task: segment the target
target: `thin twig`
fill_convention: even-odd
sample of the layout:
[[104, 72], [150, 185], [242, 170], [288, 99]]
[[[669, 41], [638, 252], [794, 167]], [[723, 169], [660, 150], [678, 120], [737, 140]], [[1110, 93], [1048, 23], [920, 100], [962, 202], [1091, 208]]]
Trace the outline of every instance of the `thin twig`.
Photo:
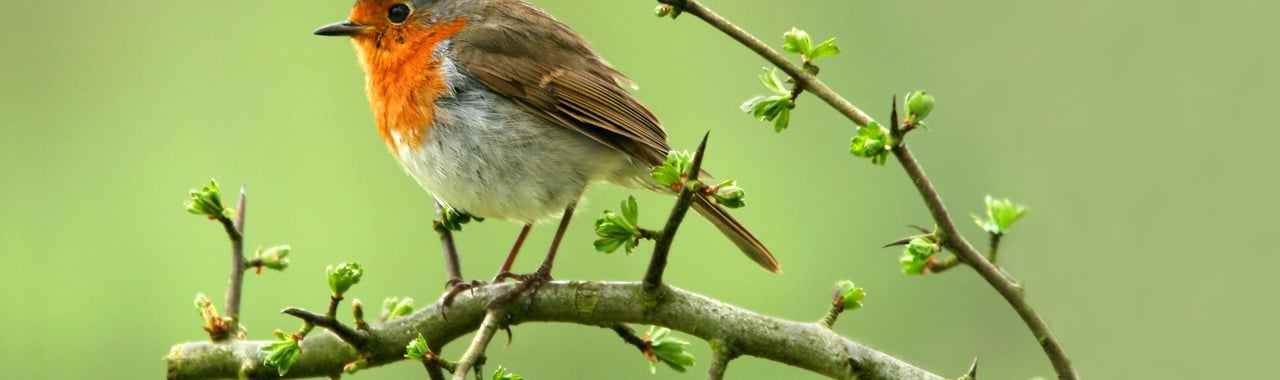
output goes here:
[[731, 348], [729, 348], [725, 342], [721, 340], [711, 341], [712, 353], [708, 367], [707, 380], [723, 380], [729, 362], [736, 357]]
[[694, 0], [658, 0], [659, 3], [670, 5], [678, 10], [692, 14], [739, 42], [785, 72], [807, 91], [823, 100], [849, 119], [861, 127], [866, 125], [873, 119], [827, 86], [814, 75], [810, 74], [794, 64], [787, 58], [771, 48], [766, 44]]
[[234, 222], [224, 216], [218, 218], [231, 241], [232, 246], [231, 253], [231, 270], [229, 282], [225, 297], [225, 305], [224, 309], [230, 325], [230, 332], [229, 337], [239, 335], [240, 329], [239, 316], [244, 273], [246, 269], [243, 251], [243, 240], [245, 217], [246, 193], [243, 183], [239, 194]]
[[[1019, 287], [968, 243], [955, 227], [940, 198], [905, 144], [894, 145], [893, 152], [925, 200], [926, 205], [939, 227], [939, 235], [942, 245], [968, 263], [1013, 307], [1038, 340], [1055, 369], [1060, 379], [1074, 379], [1078, 377], [1064, 352], [1043, 321], [1020, 292]], [[671, 5], [679, 11], [693, 14], [755, 52], [788, 74], [801, 86], [818, 97], [859, 126], [865, 126], [871, 121], [870, 117], [812, 75], [804, 71], [766, 44], [694, 0], [657, 0], [661, 3]]]
[[646, 289], [652, 290], [661, 284], [669, 253], [675, 235], [694, 199], [698, 190], [689, 185], [697, 182], [705, 154], [709, 132], [703, 136], [688, 172], [686, 182], [682, 189], [666, 223], [655, 243], [653, 254], [648, 268], [643, 279]]
[[818, 323], [823, 326], [827, 328], [832, 328], [837, 320], [839, 316], [845, 309], [841, 306], [832, 304], [828, 311], [824, 316]]
[[937, 260], [932, 263], [928, 264], [927, 269], [928, 273], [936, 274], [944, 272], [958, 266], [961, 262], [956, 255], [951, 255], [939, 260]]
[[1028, 327], [1042, 347], [1055, 369], [1060, 379], [1073, 380], [1078, 378], [1067, 356], [1040, 316], [1030, 304], [1019, 286], [974, 248], [959, 232], [939, 195], [906, 145], [902, 144], [893, 149], [894, 154], [916, 186], [933, 218], [938, 225], [938, 237], [942, 246], [950, 251], [968, 264], [996, 290], [1017, 313]]
[[[367, 345], [369, 341], [369, 335], [344, 324], [334, 318], [314, 313], [303, 309], [290, 307], [283, 310], [282, 313], [293, 316], [302, 320], [307, 324], [321, 327], [328, 330], [358, 350], [363, 350]], [[309, 329], [304, 327], [304, 331]], [[300, 333], [300, 335], [305, 335], [305, 333]]]
[[992, 264], [996, 264], [999, 246], [1002, 239], [1003, 235], [1002, 233], [989, 233], [989, 248], [986, 256]]
[[633, 329], [626, 325], [621, 323], [617, 323], [606, 327], [614, 331], [614, 332], [628, 344], [635, 347], [642, 353], [647, 353], [651, 348], [649, 343], [639, 336], [636, 333]]
[[443, 343], [428, 343], [428, 348], [430, 353], [429, 357], [424, 357], [424, 364], [428, 372], [428, 375], [431, 380], [443, 380], [447, 379], [445, 373], [451, 374], [456, 367], [456, 363], [447, 360], [439, 355], [443, 348]]
[[429, 379], [434, 380], [444, 380], [446, 379], [443, 373], [442, 366], [437, 361], [429, 360], [423, 360], [424, 367], [428, 374]]
[[471, 344], [467, 350], [459, 360], [453, 373], [453, 380], [463, 380], [466, 376], [471, 368], [479, 363], [484, 355], [488, 345], [497, 331], [500, 327], [501, 321], [505, 317], [506, 313], [505, 309], [498, 307], [490, 307], [487, 311], [485, 317], [475, 335]]

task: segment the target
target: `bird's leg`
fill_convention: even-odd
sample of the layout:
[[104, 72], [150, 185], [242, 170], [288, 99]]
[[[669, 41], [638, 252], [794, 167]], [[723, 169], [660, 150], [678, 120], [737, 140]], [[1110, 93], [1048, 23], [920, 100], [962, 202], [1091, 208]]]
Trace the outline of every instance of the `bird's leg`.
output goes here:
[[[532, 227], [532, 224], [525, 224], [519, 234], [505, 261], [497, 274], [491, 282], [498, 283], [508, 278], [520, 278], [510, 273], [510, 269]], [[446, 293], [443, 298], [443, 303], [446, 307], [451, 304], [456, 295], [466, 290], [470, 290], [487, 284], [480, 281], [473, 281], [469, 283], [461, 282], [460, 276], [458, 282], [454, 283]]]
[[463, 291], [475, 288], [483, 285], [482, 282], [475, 280], [467, 282], [463, 279], [460, 268], [460, 261], [458, 257], [456, 246], [454, 242], [452, 232], [442, 224], [443, 212], [443, 207], [439, 201], [435, 201], [436, 219], [433, 227], [440, 236], [445, 264], [448, 278], [446, 282], [446, 292], [443, 297], [443, 303], [446, 307], [451, 304], [454, 297]]
[[509, 278], [518, 278], [518, 276], [514, 275], [510, 272], [512, 265], [531, 229], [532, 225], [531, 223], [523, 226], [517, 238], [506, 259], [492, 281], [494, 283], [499, 283]]
[[552, 280], [551, 273], [552, 266], [559, 246], [566, 231], [575, 208], [576, 202], [569, 204], [566, 208], [554, 237], [547, 255], [542, 263], [536, 271], [532, 274], [524, 276], [525, 281], [533, 280], [536, 282], [544, 282]]
[[531, 305], [534, 294], [536, 294], [538, 286], [543, 283], [553, 280], [551, 276], [551, 271], [558, 248], [567, 229], [577, 202], [568, 204], [565, 210], [546, 257], [536, 271], [530, 274], [520, 275], [507, 274], [504, 276], [500, 274], [501, 278], [512, 278], [517, 279], [521, 282], [507, 295], [502, 298], [504, 300], [517, 296], [526, 291], [530, 292], [529, 298], [525, 302], [526, 310]]
[[[446, 287], [453, 287], [463, 283], [460, 267], [460, 263], [451, 231], [437, 224], [435, 228], [440, 237], [444, 259], [446, 267], [448, 279], [446, 283]], [[439, 219], [443, 217], [443, 207], [438, 200], [435, 204], [437, 223], [439, 223]]]

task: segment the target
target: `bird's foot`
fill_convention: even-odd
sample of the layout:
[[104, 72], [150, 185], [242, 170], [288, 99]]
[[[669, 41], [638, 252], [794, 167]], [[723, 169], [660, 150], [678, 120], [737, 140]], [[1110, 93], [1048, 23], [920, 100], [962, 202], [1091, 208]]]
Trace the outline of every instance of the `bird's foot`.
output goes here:
[[456, 296], [465, 291], [473, 291], [478, 288], [488, 285], [489, 284], [478, 280], [467, 282], [460, 279], [451, 279], [446, 283], [446, 287], [448, 288], [441, 298], [442, 310], [450, 306]]
[[526, 312], [531, 306], [540, 285], [554, 280], [551, 275], [549, 267], [543, 266], [533, 273], [520, 275], [507, 272], [501, 272], [495, 276], [493, 283], [500, 283], [508, 279], [513, 279], [519, 282], [515, 285], [510, 292], [496, 300], [496, 302], [506, 302], [528, 291], [528, 296], [524, 302], [524, 308]]

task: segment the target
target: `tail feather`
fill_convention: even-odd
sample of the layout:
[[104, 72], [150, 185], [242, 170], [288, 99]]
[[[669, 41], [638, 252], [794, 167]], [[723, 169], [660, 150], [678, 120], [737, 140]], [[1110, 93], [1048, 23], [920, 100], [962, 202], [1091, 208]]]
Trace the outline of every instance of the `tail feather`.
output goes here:
[[725, 209], [706, 198], [696, 195], [692, 207], [734, 242], [748, 257], [766, 270], [776, 273], [782, 271], [779, 263], [767, 248], [750, 232], [739, 222], [732, 217]]

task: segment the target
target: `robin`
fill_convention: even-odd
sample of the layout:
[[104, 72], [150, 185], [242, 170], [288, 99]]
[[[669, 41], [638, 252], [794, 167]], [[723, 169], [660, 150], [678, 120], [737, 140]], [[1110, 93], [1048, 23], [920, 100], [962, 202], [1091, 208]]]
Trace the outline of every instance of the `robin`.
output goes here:
[[[665, 132], [655, 115], [622, 86], [635, 84], [600, 57], [583, 37], [544, 11], [522, 0], [358, 0], [347, 20], [317, 28], [315, 35], [351, 37], [366, 78], [366, 91], [380, 135], [405, 171], [442, 205], [477, 216], [521, 222], [524, 226], [494, 281], [515, 278], [523, 281], [548, 282], [556, 251], [578, 201], [590, 183], [599, 181], [675, 194], [649, 177], [651, 168], [662, 163], [669, 149]], [[770, 272], [780, 271], [779, 263], [762, 243], [721, 207], [705, 197], [696, 197], [692, 207], [728, 236], [748, 257]], [[533, 275], [511, 275], [511, 264], [534, 223], [560, 214], [561, 220], [545, 259]], [[450, 285], [464, 286], [458, 273], [450, 273]], [[446, 257], [449, 265], [456, 265], [457, 257]]]

